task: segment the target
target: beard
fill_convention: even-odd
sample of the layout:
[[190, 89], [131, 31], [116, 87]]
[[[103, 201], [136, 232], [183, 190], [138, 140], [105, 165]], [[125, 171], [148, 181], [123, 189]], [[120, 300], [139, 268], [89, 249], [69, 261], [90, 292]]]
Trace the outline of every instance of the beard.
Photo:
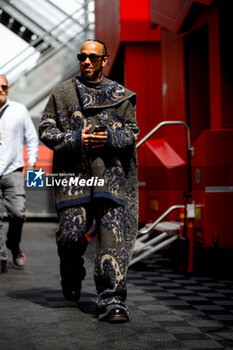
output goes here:
[[81, 70], [81, 76], [84, 80], [89, 81], [97, 81], [101, 78], [102, 74], [102, 67], [97, 68], [99, 69], [94, 69], [93, 71], [89, 72], [85, 72], [85, 68], [87, 68], [89, 67], [85, 67], [82, 69]]

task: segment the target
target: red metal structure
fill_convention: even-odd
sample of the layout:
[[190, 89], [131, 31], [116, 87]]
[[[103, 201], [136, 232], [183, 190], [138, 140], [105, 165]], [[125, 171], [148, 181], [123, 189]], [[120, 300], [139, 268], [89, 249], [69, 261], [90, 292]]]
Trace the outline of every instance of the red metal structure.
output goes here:
[[[233, 180], [233, 117], [232, 88], [233, 84], [232, 67], [232, 54], [229, 44], [232, 32], [230, 23], [232, 6], [229, 1], [222, 0], [218, 1], [195, 1], [191, 0], [173, 1], [173, 8], [170, 1], [156, 0], [151, 0], [151, 20], [163, 27], [162, 32], [163, 83], [166, 87], [166, 92], [163, 96], [163, 119], [170, 119], [174, 113], [190, 125], [192, 146], [194, 146], [194, 155], [192, 159], [192, 175], [193, 198], [196, 204], [195, 233], [195, 243], [207, 247], [233, 248], [233, 234], [231, 214], [233, 206], [233, 194], [232, 190]], [[170, 141], [171, 135], [167, 135]], [[175, 142], [175, 137], [171, 142]]]
[[[140, 127], [140, 138], [150, 131], [162, 118], [162, 94], [161, 85], [162, 73], [161, 50], [161, 32], [160, 28], [152, 28], [150, 22], [150, 6], [149, 1], [117, 0], [111, 1], [105, 0], [95, 1], [96, 25], [96, 37], [101, 38], [106, 42], [109, 49], [110, 57], [110, 64], [106, 69], [104, 73], [136, 92], [138, 96], [137, 107], [137, 117]], [[147, 161], [144, 153], [140, 149], [139, 153], [143, 153], [139, 158], [139, 162], [140, 208], [140, 222], [144, 222], [148, 221], [148, 201], [147, 196], [148, 192], [145, 187], [147, 174], [145, 170], [147, 166]], [[151, 200], [152, 205], [157, 206], [153, 196]]]
[[233, 74], [232, 66], [233, 56], [231, 48], [232, 32], [231, 18], [232, 14], [232, 3], [227, 0], [110, 0], [96, 0], [96, 38], [105, 41], [109, 49], [111, 62], [104, 73], [136, 92], [138, 96], [137, 111], [137, 118], [141, 131], [139, 140], [144, 136], [157, 124], [164, 121], [181, 121], [189, 125], [191, 143], [194, 151], [189, 165], [187, 154], [187, 139], [186, 129], [179, 125], [168, 125], [163, 127], [138, 149], [139, 164], [140, 222], [144, 223], [154, 219], [167, 209], [170, 205], [183, 203], [183, 192], [191, 192], [192, 196], [191, 200], [195, 202], [195, 218], [191, 224], [194, 235], [193, 240], [195, 247], [233, 249], [233, 223], [232, 219], [233, 197]]

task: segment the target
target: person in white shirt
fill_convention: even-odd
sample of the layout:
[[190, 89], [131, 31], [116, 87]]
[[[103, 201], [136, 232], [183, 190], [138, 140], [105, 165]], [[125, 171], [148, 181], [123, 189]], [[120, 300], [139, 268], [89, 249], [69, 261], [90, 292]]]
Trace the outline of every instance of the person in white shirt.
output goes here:
[[[29, 168], [33, 169], [36, 161], [38, 148], [38, 138], [37, 133], [27, 109], [23, 104], [9, 100], [8, 95], [10, 88], [7, 79], [4, 75], [0, 75], [0, 273], [7, 271], [7, 265], [8, 253], [7, 248], [11, 250], [14, 264], [20, 267], [24, 267], [26, 260], [26, 256], [20, 249], [20, 245], [23, 225], [25, 216], [25, 184], [24, 175], [22, 172], [24, 166], [23, 153], [23, 145], [26, 144], [28, 155]], [[6, 208], [9, 220], [9, 226], [5, 243], [3, 228], [3, 205]]]

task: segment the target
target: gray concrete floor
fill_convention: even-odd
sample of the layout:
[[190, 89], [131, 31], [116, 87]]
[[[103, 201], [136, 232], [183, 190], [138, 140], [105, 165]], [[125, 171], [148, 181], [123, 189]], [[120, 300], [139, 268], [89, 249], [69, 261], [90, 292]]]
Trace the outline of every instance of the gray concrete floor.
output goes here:
[[95, 288], [93, 280], [94, 242], [90, 244], [86, 253], [86, 261], [87, 275], [83, 285], [81, 298], [78, 304], [65, 301], [61, 292], [58, 265], [59, 261], [56, 252], [55, 237], [56, 223], [39, 223], [27, 222], [24, 227], [22, 247], [27, 256], [27, 266], [23, 269], [18, 269], [12, 264], [10, 256], [8, 267], [8, 273], [0, 275], [0, 350], [7, 350], [100, 350], [109, 350], [113, 349], [126, 350], [143, 350], [224, 349], [233, 350], [233, 280], [225, 279], [214, 279], [208, 276], [184, 276], [167, 267], [161, 255], [155, 254], [142, 262], [139, 269], [131, 267], [128, 274], [128, 305], [131, 311], [131, 321], [126, 324], [118, 324], [114, 325], [99, 321], [94, 317], [95, 307]]

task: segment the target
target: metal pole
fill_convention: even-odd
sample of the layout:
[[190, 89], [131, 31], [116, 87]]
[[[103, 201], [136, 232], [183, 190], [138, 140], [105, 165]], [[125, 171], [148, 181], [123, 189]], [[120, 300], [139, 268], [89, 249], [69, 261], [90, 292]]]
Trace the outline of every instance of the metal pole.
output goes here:
[[157, 225], [170, 213], [174, 210], [184, 208], [184, 205], [174, 205], [169, 208], [157, 219], [148, 227], [144, 227], [141, 229], [139, 231], [140, 234], [146, 234], [153, 230], [156, 226]]

